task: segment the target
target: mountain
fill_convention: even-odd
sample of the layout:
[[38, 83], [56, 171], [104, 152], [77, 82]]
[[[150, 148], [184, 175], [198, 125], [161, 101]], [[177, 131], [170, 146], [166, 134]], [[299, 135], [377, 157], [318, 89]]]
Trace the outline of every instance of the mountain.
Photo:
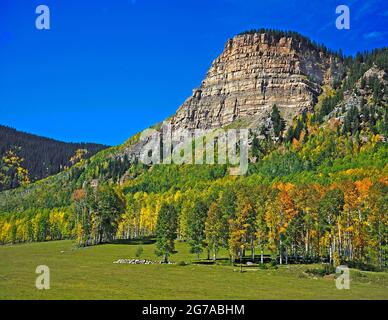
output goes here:
[[[167, 121], [171, 122], [174, 131], [178, 132], [183, 129], [237, 127], [250, 128], [251, 155], [260, 158], [270, 155], [277, 148], [276, 141], [284, 144], [300, 139], [303, 133], [304, 143], [308, 142], [307, 121], [321, 129], [337, 120], [338, 131], [348, 119], [350, 109], [357, 107], [356, 117], [359, 124], [356, 131], [360, 132], [368, 122], [373, 133], [379, 132], [384, 141], [387, 134], [387, 89], [388, 49], [385, 48], [359, 54], [355, 57], [343, 57], [340, 53], [332, 52], [324, 46], [313, 42], [296, 32], [261, 29], [244, 32], [227, 41], [223, 51], [213, 62], [200, 87], [193, 90], [193, 95], [188, 98]], [[153, 173], [147, 171], [149, 167], [139, 163], [141, 150], [148, 141], [140, 139], [140, 132], [121, 145], [104, 150], [90, 157], [99, 148], [105, 146], [97, 146], [88, 155], [90, 159], [79, 164], [66, 171], [39, 184], [38, 189], [49, 183], [51, 187], [62, 186], [65, 180], [69, 195], [74, 188], [96, 179], [122, 184], [137, 177], [152, 176]], [[281, 132], [282, 138], [274, 137], [273, 122], [271, 118], [271, 112], [274, 105], [278, 107], [284, 126]], [[73, 147], [62, 160], [65, 165], [78, 148], [86, 145], [60, 144]], [[35, 157], [46, 162], [46, 152], [36, 152]], [[370, 115], [365, 123], [361, 119], [366, 106]], [[8, 128], [9, 139], [16, 139], [18, 133]], [[161, 124], [156, 124], [152, 129], [161, 130]], [[68, 195], [63, 203], [68, 204], [70, 199]], [[252, 162], [250, 167], [261, 166]], [[47, 175], [42, 168], [41, 177]], [[33, 189], [37, 186], [31, 185], [25, 188]], [[340, 132], [345, 138], [347, 132]], [[259, 136], [259, 142], [253, 141]], [[172, 183], [165, 183], [171, 187]]]
[[[388, 243], [385, 236], [388, 231], [388, 145], [388, 47], [345, 57], [296, 33], [270, 30], [257, 30], [240, 34], [228, 41], [221, 55], [214, 60], [203, 82], [169, 119], [175, 134], [187, 129], [210, 129], [249, 128], [249, 163], [247, 172], [240, 176], [229, 176], [230, 164], [144, 164], [139, 157], [145, 145], [152, 141], [152, 135], [142, 139], [142, 131], [121, 145], [105, 149], [56, 175], [16, 189], [0, 192], [0, 243], [9, 243], [72, 238], [82, 246], [95, 244], [119, 238], [155, 237], [160, 213], [177, 212], [172, 234], [189, 243], [193, 252], [216, 250], [214, 246], [228, 249], [233, 259], [242, 255], [241, 248], [267, 247], [280, 263], [292, 256], [295, 261], [301, 257], [306, 262], [325, 261], [338, 263], [372, 265], [382, 268], [388, 265]], [[160, 122], [151, 128], [154, 135], [164, 131]], [[209, 233], [218, 232], [217, 244], [210, 244]], [[191, 139], [185, 146], [197, 145], [197, 140]], [[220, 230], [210, 230], [213, 225]]]
[[[343, 56], [329, 50], [324, 46], [317, 44], [296, 32], [261, 29], [244, 32], [227, 41], [222, 52], [213, 62], [200, 86], [193, 89], [193, 93], [177, 110], [167, 121], [171, 122], [173, 132], [179, 132], [183, 129], [213, 129], [222, 128], [227, 126], [242, 127], [256, 130], [266, 123], [273, 105], [277, 105], [286, 124], [291, 122], [294, 117], [307, 111], [312, 111], [325, 88], [337, 86], [345, 76], [345, 64]], [[136, 162], [146, 141], [138, 141], [129, 148], [124, 148], [121, 158], [126, 155], [130, 162]], [[159, 123], [154, 128], [160, 127]]]
[[290, 120], [296, 115], [305, 110], [309, 110], [316, 104], [318, 96], [322, 93], [322, 87], [326, 85], [332, 85], [340, 80], [344, 73], [341, 57], [313, 44], [306, 38], [296, 33], [262, 31], [262, 33], [244, 33], [237, 36], [227, 42], [221, 55], [214, 60], [207, 74], [200, 87], [193, 90], [193, 93], [178, 110], [172, 120], [174, 127], [195, 128], [218, 128], [229, 124], [239, 119], [247, 119], [251, 127], [261, 122], [274, 104], [278, 106], [286, 120]]
[[[4, 157], [9, 151], [14, 151], [19, 158], [24, 159], [19, 165], [28, 170], [29, 180], [33, 182], [58, 173], [66, 168], [72, 166], [71, 159], [75, 154], [77, 150], [86, 150], [85, 158], [89, 158], [98, 152], [106, 148], [104, 145], [92, 143], [66, 143], [43, 137], [18, 131], [9, 127], [0, 125], [0, 159]], [[2, 186], [3, 190], [19, 186], [19, 183], [14, 173], [9, 172], [10, 178], [8, 184]]]

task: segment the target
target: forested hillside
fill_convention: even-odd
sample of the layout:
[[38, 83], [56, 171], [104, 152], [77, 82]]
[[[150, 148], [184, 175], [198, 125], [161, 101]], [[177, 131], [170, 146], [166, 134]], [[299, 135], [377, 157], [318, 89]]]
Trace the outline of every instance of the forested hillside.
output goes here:
[[68, 238], [75, 239], [80, 246], [92, 245], [120, 238], [156, 237], [158, 253], [167, 260], [174, 251], [174, 239], [187, 241], [194, 255], [204, 251], [216, 258], [220, 247], [228, 249], [232, 260], [241, 259], [247, 249], [252, 253], [251, 259], [255, 261], [255, 249], [260, 257], [266, 247], [270, 250], [274, 262], [285, 263], [292, 261], [327, 261], [337, 265], [343, 262], [380, 269], [388, 266], [388, 149], [386, 140], [388, 133], [388, 94], [387, 90], [388, 48], [343, 59], [344, 75], [340, 82], [324, 87], [313, 109], [306, 110], [286, 124], [275, 104], [263, 125], [251, 130], [250, 164], [247, 175], [238, 177], [228, 176], [228, 165], [159, 165], [147, 166], [130, 159], [125, 152], [138, 142], [138, 134], [121, 146], [105, 150], [57, 175], [24, 187], [0, 193], [0, 242], [5, 244], [29, 241], [42, 241]]
[[[18, 131], [12, 128], [0, 125], [0, 161], [5, 167], [8, 162], [7, 168], [0, 173], [3, 175], [3, 180], [0, 179], [0, 191], [17, 187], [24, 183], [39, 180], [55, 174], [72, 165], [72, 157], [77, 157], [76, 153], [79, 149], [78, 155], [88, 158], [107, 146], [91, 143], [66, 143]], [[73, 162], [77, 159], [73, 158]]]

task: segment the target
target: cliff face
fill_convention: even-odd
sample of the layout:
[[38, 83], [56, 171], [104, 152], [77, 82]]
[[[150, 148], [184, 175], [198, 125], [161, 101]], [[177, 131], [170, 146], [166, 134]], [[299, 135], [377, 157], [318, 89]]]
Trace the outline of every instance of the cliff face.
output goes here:
[[321, 87], [334, 81], [340, 76], [340, 68], [336, 58], [317, 49], [305, 45], [291, 37], [284, 37], [277, 39], [266, 33], [238, 35], [227, 42], [221, 55], [214, 60], [207, 74], [200, 87], [193, 90], [193, 95], [187, 99], [177, 111], [172, 120], [173, 127], [177, 129], [190, 128], [218, 128], [229, 124], [239, 119], [246, 119], [251, 126], [259, 124], [273, 104], [277, 104], [285, 119], [289, 120], [294, 116], [306, 109], [312, 108], [322, 90]]

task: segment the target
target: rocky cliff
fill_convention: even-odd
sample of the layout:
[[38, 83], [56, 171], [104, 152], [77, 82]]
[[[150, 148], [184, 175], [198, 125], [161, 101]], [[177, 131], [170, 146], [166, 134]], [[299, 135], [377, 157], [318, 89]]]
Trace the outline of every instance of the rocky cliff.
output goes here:
[[193, 95], [187, 99], [172, 118], [172, 124], [175, 129], [192, 128], [201, 128], [205, 129], [222, 127], [242, 118], [251, 127], [259, 125], [273, 104], [277, 104], [283, 116], [287, 120], [306, 109], [312, 108], [322, 90], [323, 85], [330, 84], [341, 76], [341, 65], [336, 57], [318, 48], [291, 36], [277, 37], [268, 33], [241, 34], [228, 41], [221, 55], [214, 60], [207, 74], [200, 87], [193, 90]]

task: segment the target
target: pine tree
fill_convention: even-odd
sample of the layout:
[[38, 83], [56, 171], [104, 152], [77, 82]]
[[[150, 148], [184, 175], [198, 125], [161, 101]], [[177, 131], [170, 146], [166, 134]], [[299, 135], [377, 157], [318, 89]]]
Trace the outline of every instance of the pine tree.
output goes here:
[[281, 118], [280, 112], [276, 104], [274, 106], [273, 104], [272, 111], [270, 116], [273, 126], [274, 134], [276, 138], [281, 138], [283, 132], [285, 128], [285, 122], [282, 117]]
[[357, 107], [353, 105], [347, 113], [344, 120], [343, 129], [343, 134], [350, 133], [353, 135], [355, 134], [359, 131], [360, 123], [359, 116], [359, 112]]
[[208, 210], [205, 204], [201, 199], [197, 199], [192, 210], [189, 213], [187, 221], [188, 227], [188, 233], [189, 241], [188, 241], [190, 248], [191, 253], [197, 254], [197, 258], [199, 259], [199, 255], [203, 252], [203, 250], [205, 239], [205, 232], [204, 234], [205, 226], [205, 222], [207, 215]]
[[168, 263], [169, 256], [173, 253], [175, 249], [174, 242], [177, 236], [177, 212], [175, 208], [172, 204], [162, 203], [157, 221], [156, 230], [156, 254], [164, 257], [164, 262]]

